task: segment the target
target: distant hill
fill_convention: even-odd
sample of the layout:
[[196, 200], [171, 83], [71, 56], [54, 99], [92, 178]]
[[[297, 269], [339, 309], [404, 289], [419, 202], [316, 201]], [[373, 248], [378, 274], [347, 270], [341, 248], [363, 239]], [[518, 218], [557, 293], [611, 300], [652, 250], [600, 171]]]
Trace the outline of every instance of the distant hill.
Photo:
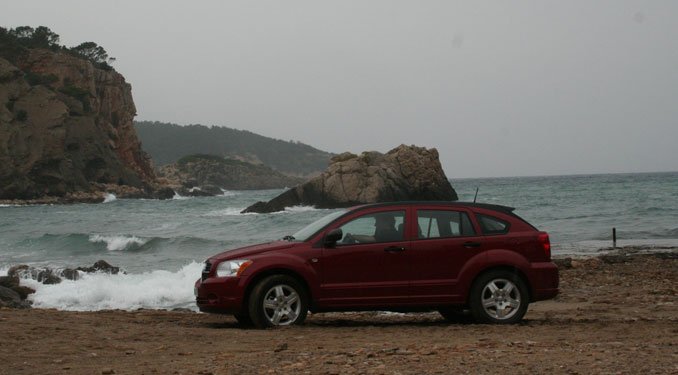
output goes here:
[[135, 126], [143, 148], [150, 155], [157, 166], [174, 163], [184, 156], [194, 154], [213, 154], [231, 158], [238, 158], [249, 162], [262, 163], [286, 174], [298, 176], [307, 176], [320, 173], [325, 170], [332, 155], [305, 144], [279, 140], [259, 135], [251, 132], [224, 127], [196, 125], [182, 126], [168, 123], [141, 121], [136, 121]]

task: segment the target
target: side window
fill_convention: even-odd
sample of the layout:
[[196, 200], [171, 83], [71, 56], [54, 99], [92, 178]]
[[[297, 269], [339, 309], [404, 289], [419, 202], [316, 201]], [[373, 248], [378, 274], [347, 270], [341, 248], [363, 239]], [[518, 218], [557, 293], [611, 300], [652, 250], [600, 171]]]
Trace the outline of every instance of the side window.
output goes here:
[[478, 221], [484, 234], [503, 234], [508, 232], [509, 227], [509, 223], [503, 220], [490, 216], [479, 214], [477, 214]]
[[418, 238], [422, 239], [463, 236], [470, 236], [475, 235], [475, 231], [467, 214], [459, 211], [427, 210], [417, 210]]
[[343, 237], [337, 244], [341, 245], [361, 243], [390, 242], [397, 241], [402, 241], [404, 237], [404, 225], [405, 211], [389, 211], [364, 215], [353, 220], [341, 226]]

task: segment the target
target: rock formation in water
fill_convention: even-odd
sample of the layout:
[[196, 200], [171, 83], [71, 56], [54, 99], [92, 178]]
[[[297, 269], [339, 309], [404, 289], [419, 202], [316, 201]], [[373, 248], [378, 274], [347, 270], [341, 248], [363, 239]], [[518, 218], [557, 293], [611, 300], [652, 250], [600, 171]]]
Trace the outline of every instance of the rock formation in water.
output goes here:
[[0, 57], [0, 200], [28, 200], [55, 197], [59, 201], [101, 201], [106, 191], [125, 196], [150, 196], [154, 190], [155, 176], [148, 156], [142, 150], [133, 126], [136, 110], [132, 97], [130, 84], [115, 70], [96, 67], [88, 60], [64, 52], [45, 49], [22, 49], [11, 61]]
[[280, 188], [298, 185], [305, 180], [300, 178], [287, 176], [264, 165], [258, 165], [233, 159], [225, 159], [219, 156], [198, 154], [184, 157], [176, 163], [161, 167], [158, 172], [159, 178], [172, 187], [182, 195], [222, 195], [221, 189], [236, 190], [269, 189]]
[[377, 152], [364, 152], [360, 156], [349, 153], [340, 154], [334, 157], [326, 171], [305, 183], [287, 191], [267, 202], [258, 202], [242, 211], [260, 213], [281, 211], [288, 207], [298, 205], [310, 205], [320, 208], [336, 208], [368, 203], [413, 200], [458, 200], [457, 194], [443, 172], [437, 150], [413, 146], [402, 145], [384, 154]]

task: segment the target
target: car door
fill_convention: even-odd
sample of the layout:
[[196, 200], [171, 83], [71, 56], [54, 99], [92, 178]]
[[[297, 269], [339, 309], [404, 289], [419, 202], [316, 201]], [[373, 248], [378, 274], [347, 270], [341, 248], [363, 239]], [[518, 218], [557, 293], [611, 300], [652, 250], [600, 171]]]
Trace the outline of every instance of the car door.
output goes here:
[[469, 260], [483, 251], [483, 244], [466, 210], [459, 208], [433, 208], [418, 208], [414, 213], [417, 230], [416, 236], [412, 241], [409, 255], [412, 267], [411, 298], [418, 303], [429, 304], [457, 302], [462, 302], [463, 291], [459, 290], [458, 283], [460, 271]]
[[[322, 248], [322, 273], [321, 296], [319, 300], [320, 307], [367, 307], [390, 306], [408, 303], [409, 264], [407, 258], [409, 243], [406, 239], [405, 230], [406, 207], [395, 208], [391, 207], [378, 211], [372, 210], [349, 218], [327, 229], [342, 228], [343, 237], [335, 246]], [[385, 231], [375, 226], [380, 219], [389, 216], [393, 218], [393, 229]]]

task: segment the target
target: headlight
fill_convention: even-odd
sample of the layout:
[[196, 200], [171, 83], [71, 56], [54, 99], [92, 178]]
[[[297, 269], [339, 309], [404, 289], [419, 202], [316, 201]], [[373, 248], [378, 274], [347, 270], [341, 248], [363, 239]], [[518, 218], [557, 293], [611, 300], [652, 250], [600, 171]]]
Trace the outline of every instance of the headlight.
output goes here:
[[221, 263], [217, 266], [216, 273], [217, 277], [227, 277], [240, 276], [248, 266], [252, 264], [252, 260], [231, 260], [229, 261], [225, 261]]

